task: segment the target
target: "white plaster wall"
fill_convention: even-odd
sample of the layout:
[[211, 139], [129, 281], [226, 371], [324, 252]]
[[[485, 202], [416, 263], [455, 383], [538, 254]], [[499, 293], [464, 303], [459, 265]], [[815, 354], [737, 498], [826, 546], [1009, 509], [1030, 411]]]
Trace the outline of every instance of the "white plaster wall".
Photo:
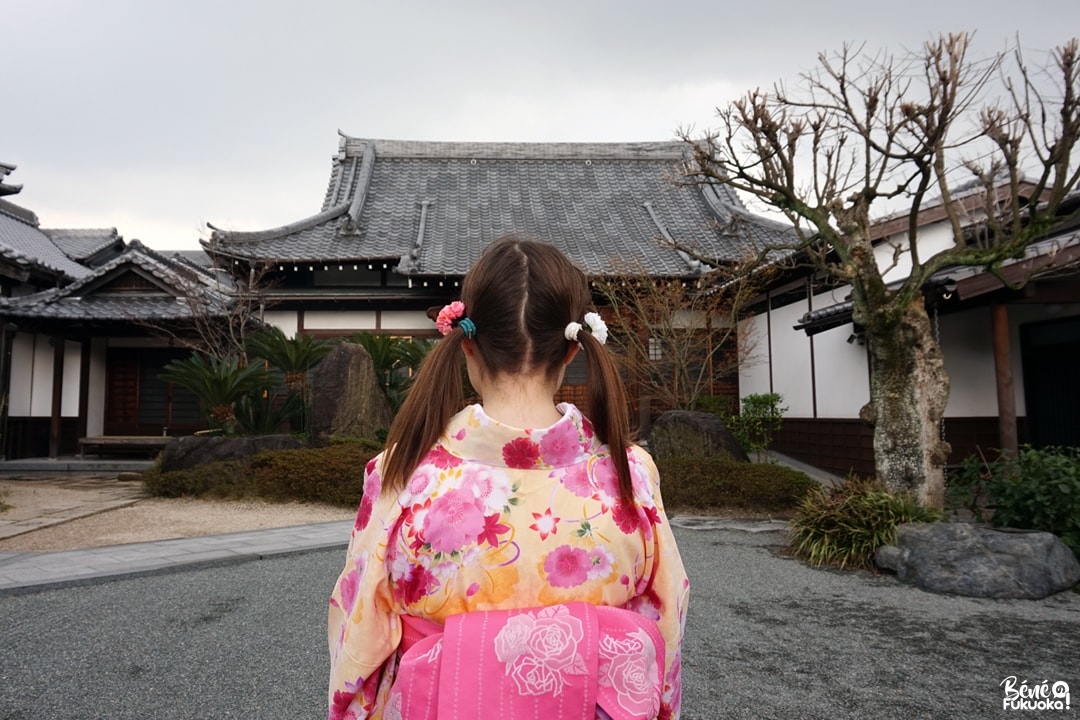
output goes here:
[[[993, 356], [991, 311], [988, 306], [945, 316], [939, 318], [942, 350], [950, 379], [950, 394], [945, 417], [996, 417], [998, 413], [997, 402], [996, 373]], [[1080, 314], [1080, 305], [1057, 306], [1014, 304], [1008, 307], [1010, 355], [1016, 411], [1019, 416], [1026, 415], [1026, 401], [1024, 388], [1021, 337], [1021, 325]]]
[[[899, 233], [876, 245], [874, 251], [878, 266], [886, 282], [902, 280], [909, 275], [912, 265], [906, 233]], [[917, 239], [920, 260], [923, 261], [935, 254], [954, 245], [950, 227], [945, 221], [919, 228]], [[895, 256], [895, 247], [902, 248], [899, 257]]]
[[376, 312], [314, 311], [306, 311], [304, 315], [304, 328], [312, 330], [340, 330], [351, 331], [376, 330]]
[[[52, 417], [52, 391], [54, 356], [54, 349], [47, 336], [21, 333], [15, 336], [12, 350], [9, 405], [8, 414], [14, 417]], [[61, 417], [78, 417], [81, 350], [80, 343], [68, 341], [64, 346], [64, 362], [62, 371], [63, 393], [61, 399]]]
[[54, 353], [53, 348], [49, 343], [49, 338], [41, 335], [35, 335], [34, 341], [33, 368], [31, 379], [30, 400], [30, 410], [29, 415], [33, 417], [52, 417], [52, 381]]
[[767, 331], [768, 323], [766, 315], [762, 314], [747, 319], [740, 322], [739, 338], [747, 338], [753, 347], [750, 357], [744, 359], [739, 368], [739, 389], [741, 397], [752, 394], [762, 394], [771, 392], [769, 351]]
[[[950, 381], [950, 393], [945, 412], [946, 417], [992, 417], [997, 415], [997, 402], [991, 332], [991, 315], [988, 307], [943, 316], [938, 320], [941, 332], [941, 347]], [[1019, 362], [1019, 345], [1017, 340], [1014, 349]]]
[[424, 311], [383, 311], [381, 318], [381, 330], [390, 332], [405, 331], [435, 331], [435, 326]]
[[794, 327], [808, 310], [808, 303], [804, 300], [772, 310], [771, 327], [771, 349], [773, 391], [782, 395], [782, 405], [789, 409], [785, 416], [801, 418], [813, 417], [813, 399], [810, 369], [810, 342], [803, 331], [796, 331]]
[[61, 417], [78, 417], [79, 409], [81, 356], [81, 342], [66, 341], [64, 349], [63, 382], [61, 402]]
[[31, 415], [33, 379], [36, 369], [35, 354], [36, 336], [18, 332], [13, 339], [10, 375], [9, 415], [15, 417], [22, 417]]
[[104, 434], [104, 422], [106, 383], [106, 350], [108, 343], [107, 338], [92, 338], [90, 353], [90, 365], [88, 391], [87, 426], [87, 434], [91, 436]]
[[[870, 393], [867, 348], [857, 342], [848, 343], [847, 339], [854, 333], [854, 325], [850, 323], [817, 334], [807, 340], [813, 341], [817, 418], [856, 418], [861, 408], [868, 402]], [[824, 307], [815, 301], [815, 307]]]
[[294, 338], [297, 332], [298, 324], [297, 313], [294, 311], [268, 311], [264, 313], [263, 318], [265, 322], [280, 329], [288, 338]]

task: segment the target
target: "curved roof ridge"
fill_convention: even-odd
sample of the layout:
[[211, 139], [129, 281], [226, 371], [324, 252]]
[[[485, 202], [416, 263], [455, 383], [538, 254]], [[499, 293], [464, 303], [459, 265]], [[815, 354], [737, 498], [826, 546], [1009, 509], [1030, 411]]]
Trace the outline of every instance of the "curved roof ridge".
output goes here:
[[430, 158], [491, 159], [582, 160], [591, 159], [634, 160], [683, 160], [685, 144], [679, 141], [595, 142], [518, 142], [430, 141], [360, 138], [342, 134], [341, 149], [345, 156], [361, 155], [367, 145], [373, 145], [377, 155], [384, 159]]
[[0, 199], [0, 213], [39, 230], [39, 221], [36, 213], [15, 203], [8, 200]]
[[[57, 290], [56, 297], [81, 297], [80, 292], [88, 286], [93, 286], [121, 266], [127, 264], [133, 264], [151, 275], [164, 285], [176, 289], [177, 282], [183, 282], [183, 274], [192, 273], [191, 280], [197, 282], [204, 293], [208, 292], [220, 299], [225, 297], [224, 293], [211, 287], [206, 277], [194, 277], [204, 273], [195, 273], [193, 269], [170, 260], [163, 254], [150, 248], [137, 240], [131, 240], [123, 253], [96, 269], [93, 273]], [[46, 301], [52, 298], [42, 296], [41, 300]]]
[[250, 243], [273, 239], [291, 234], [320, 224], [340, 216], [348, 212], [351, 204], [351, 198], [349, 202], [342, 203], [303, 219], [279, 227], [257, 231], [232, 231], [219, 228], [208, 222], [207, 225], [213, 232], [210, 240], [200, 240], [200, 244], [204, 247], [212, 250], [216, 239], [231, 244]]

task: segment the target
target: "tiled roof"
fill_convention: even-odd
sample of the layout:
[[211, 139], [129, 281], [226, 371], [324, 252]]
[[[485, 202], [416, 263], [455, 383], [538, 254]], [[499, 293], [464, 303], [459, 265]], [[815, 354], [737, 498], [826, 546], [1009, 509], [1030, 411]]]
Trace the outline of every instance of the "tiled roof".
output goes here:
[[[122, 255], [67, 286], [18, 297], [0, 298], [0, 316], [13, 318], [54, 319], [91, 321], [144, 321], [184, 319], [192, 316], [191, 305], [183, 296], [196, 292], [202, 295], [212, 312], [227, 312], [230, 304], [229, 288], [219, 287], [215, 278], [208, 273], [170, 259], [136, 241], [132, 241]], [[123, 271], [127, 265], [156, 280], [163, 288], [158, 292], [132, 293], [98, 293], [94, 291], [106, 280]]]
[[42, 228], [41, 232], [45, 233], [68, 257], [83, 263], [97, 253], [118, 243], [121, 239], [116, 228], [94, 229], [58, 229]]
[[52, 239], [38, 228], [36, 216], [31, 212], [6, 200], [0, 200], [0, 254], [12, 261], [52, 273], [57, 273], [68, 279], [83, 278], [90, 270], [71, 259], [54, 243]]
[[522, 232], [555, 244], [588, 273], [598, 275], [645, 269], [654, 275], [686, 277], [701, 274], [700, 264], [666, 244], [673, 242], [711, 258], [735, 260], [786, 232], [784, 226], [750, 215], [729, 188], [678, 186], [668, 180], [684, 157], [683, 143], [444, 143], [342, 138], [321, 213], [281, 228], [259, 232], [214, 232], [206, 250], [236, 257], [284, 261], [400, 260], [397, 271], [414, 276], [462, 276], [490, 242], [506, 232]]

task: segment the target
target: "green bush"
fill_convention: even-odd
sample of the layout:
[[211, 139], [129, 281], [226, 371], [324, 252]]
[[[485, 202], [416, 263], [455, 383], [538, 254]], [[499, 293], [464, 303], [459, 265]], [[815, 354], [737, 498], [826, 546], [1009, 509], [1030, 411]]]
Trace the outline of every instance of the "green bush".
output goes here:
[[790, 513], [805, 495], [819, 484], [803, 473], [781, 465], [746, 463], [723, 457], [685, 457], [657, 461], [664, 503], [668, 510], [711, 510], [726, 509], [785, 514]]
[[[356, 507], [362, 496], [362, 479], [364, 466], [381, 449], [374, 442], [363, 440], [338, 440], [325, 447], [266, 452], [253, 456], [248, 463], [234, 462], [212, 463], [188, 470], [165, 472], [155, 467], [143, 474], [144, 485], [151, 494], [164, 497], [197, 496], [232, 498], [258, 497], [273, 500], [300, 500]], [[789, 515], [799, 502], [819, 484], [801, 472], [780, 465], [747, 463], [719, 457], [709, 458], [681, 458], [657, 462], [666, 508], [674, 510], [733, 510]]]
[[363, 470], [367, 463], [378, 451], [371, 443], [363, 441], [334, 442], [324, 447], [265, 452], [253, 456], [248, 463], [232, 461], [211, 463], [187, 470], [164, 472], [155, 467], [143, 473], [143, 482], [149, 494], [165, 497], [195, 496], [239, 499], [256, 497], [270, 500], [318, 502], [356, 508], [362, 496]]
[[742, 409], [740, 414], [727, 416], [724, 423], [746, 451], [760, 455], [767, 455], [775, 434], [782, 428], [783, 415], [788, 409], [781, 405], [782, 397], [779, 393], [748, 394], [742, 400]]
[[1050, 532], [1058, 536], [1080, 557], [1080, 448], [1033, 448], [1025, 445], [1015, 457], [1003, 454], [991, 463], [973, 461], [965, 463], [968, 485], [974, 485], [973, 476], [980, 479], [981, 489], [985, 494], [987, 508], [993, 512], [989, 520], [996, 526], [1012, 527]]
[[845, 568], [875, 569], [873, 555], [879, 546], [894, 543], [898, 524], [911, 522], [933, 522], [941, 519], [940, 511], [922, 507], [910, 495], [890, 493], [879, 481], [852, 477], [836, 486], [820, 486], [804, 498], [797, 510], [790, 526], [789, 541], [792, 554], [814, 566], [829, 565]]
[[253, 495], [244, 464], [236, 461], [210, 463], [186, 470], [163, 472], [158, 465], [142, 473], [142, 481], [147, 492], [155, 496], [172, 498], [189, 496], [198, 497], [204, 496], [230, 498], [249, 497]]
[[252, 458], [250, 466], [251, 480], [258, 495], [267, 499], [312, 501], [352, 507], [358, 506], [362, 496], [363, 472], [367, 462], [376, 454], [367, 443], [337, 443], [322, 447], [260, 453]]

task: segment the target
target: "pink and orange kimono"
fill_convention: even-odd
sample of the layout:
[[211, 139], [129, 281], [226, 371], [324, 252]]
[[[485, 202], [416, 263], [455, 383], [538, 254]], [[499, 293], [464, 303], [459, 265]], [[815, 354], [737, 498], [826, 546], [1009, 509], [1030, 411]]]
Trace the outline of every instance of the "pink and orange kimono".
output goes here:
[[329, 719], [336, 720], [518, 717], [601, 718], [678, 718], [681, 698], [681, 647], [689, 589], [688, 579], [662, 505], [656, 468], [648, 454], [636, 446], [628, 451], [635, 498], [633, 505], [622, 502], [610, 454], [576, 406], [563, 404], [562, 419], [545, 429], [518, 429], [496, 422], [476, 404], [457, 414], [398, 496], [381, 496], [380, 455], [365, 468], [364, 491], [343, 570], [331, 595], [328, 628], [330, 654]]

